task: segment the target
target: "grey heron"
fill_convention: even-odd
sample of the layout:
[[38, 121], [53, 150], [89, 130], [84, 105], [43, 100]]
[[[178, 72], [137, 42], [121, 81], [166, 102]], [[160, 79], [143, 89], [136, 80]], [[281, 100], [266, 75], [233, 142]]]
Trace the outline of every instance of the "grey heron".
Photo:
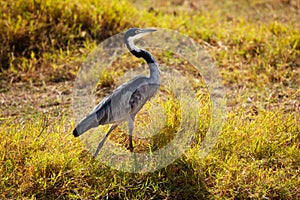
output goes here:
[[140, 75], [128, 81], [127, 83], [123, 84], [116, 89], [109, 95], [102, 100], [86, 117], [82, 119], [73, 131], [73, 135], [77, 137], [92, 128], [99, 126], [99, 125], [112, 124], [108, 131], [100, 142], [94, 154], [95, 158], [98, 154], [109, 135], [121, 122], [126, 121], [128, 122], [129, 138], [129, 148], [131, 152], [133, 151], [132, 136], [133, 133], [135, 116], [149, 99], [154, 96], [159, 89], [160, 83], [160, 73], [158, 64], [153, 56], [148, 51], [139, 48], [134, 44], [134, 40], [140, 38], [149, 33], [157, 30], [153, 29], [149, 29], [129, 28], [124, 35], [124, 42], [129, 51], [135, 56], [139, 58], [143, 58], [147, 63], [149, 67], [150, 74], [148, 77]]

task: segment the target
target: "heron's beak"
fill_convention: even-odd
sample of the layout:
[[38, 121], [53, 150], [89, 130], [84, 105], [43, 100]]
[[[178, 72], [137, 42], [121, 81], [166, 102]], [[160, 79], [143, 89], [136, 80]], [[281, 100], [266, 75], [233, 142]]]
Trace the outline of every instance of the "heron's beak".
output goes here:
[[156, 31], [156, 29], [140, 29], [140, 33], [134, 36], [133, 38], [134, 40], [137, 39], [141, 38], [146, 35], [152, 32]]
[[156, 31], [156, 29], [142, 29], [142, 32], [147, 33]]

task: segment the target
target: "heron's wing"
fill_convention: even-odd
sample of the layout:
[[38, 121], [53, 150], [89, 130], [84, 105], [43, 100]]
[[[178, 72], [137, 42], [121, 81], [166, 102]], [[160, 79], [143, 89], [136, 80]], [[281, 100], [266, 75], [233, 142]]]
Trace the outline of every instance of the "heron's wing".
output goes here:
[[109, 98], [107, 101], [103, 102], [103, 104], [96, 110], [95, 111], [97, 118], [98, 123], [101, 124], [106, 124], [111, 122], [112, 120], [113, 115], [112, 117], [111, 102], [111, 101]]
[[149, 79], [146, 77], [140, 76], [135, 78], [120, 86], [98, 104], [92, 112], [96, 114], [99, 125], [100, 124], [114, 123], [116, 122], [125, 120], [128, 116], [130, 114], [138, 112], [146, 102], [148, 100], [153, 96], [159, 87], [157, 84], [147, 83]]
[[93, 112], [96, 114], [99, 125], [101, 124], [105, 124], [119, 122], [125, 120], [127, 115], [130, 113], [130, 107], [128, 104], [129, 99], [132, 93], [132, 91], [128, 90], [129, 91], [123, 90], [117, 90], [119, 91], [113, 93], [100, 102]]
[[154, 95], [157, 91], [159, 88], [159, 84], [149, 83], [147, 84], [143, 84], [138, 87], [132, 94], [129, 100], [129, 104], [131, 108], [131, 113], [137, 113], [150, 98], [154, 96]]
[[129, 103], [128, 103], [132, 94], [140, 84], [142, 84], [146, 79], [146, 77], [140, 76], [138, 76], [115, 89], [111, 94], [106, 97], [96, 106], [92, 112], [96, 114], [99, 124], [103, 124], [112, 123], [125, 120], [131, 110]]

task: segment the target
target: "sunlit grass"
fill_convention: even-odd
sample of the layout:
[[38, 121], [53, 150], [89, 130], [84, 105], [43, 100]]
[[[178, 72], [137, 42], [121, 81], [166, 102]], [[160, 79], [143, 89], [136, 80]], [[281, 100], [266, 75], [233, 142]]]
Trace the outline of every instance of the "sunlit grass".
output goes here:
[[[65, 117], [59, 120], [51, 120], [50, 116], [39, 116], [35, 119], [15, 122], [6, 120], [1, 123], [1, 147], [0, 151], [1, 163], [1, 187], [3, 198], [26, 197], [41, 198], [45, 197], [78, 198], [86, 198], [100, 196], [105, 196], [125, 198], [144, 198], [148, 197], [167, 198], [179, 197], [184, 198], [193, 197], [200, 198], [204, 196], [216, 198], [235, 197], [244, 198], [251, 197], [258, 198], [262, 197], [292, 199], [298, 195], [299, 176], [298, 178], [300, 152], [299, 147], [299, 115], [294, 114], [284, 115], [281, 111], [273, 112], [262, 110], [255, 116], [251, 118], [245, 115], [243, 110], [239, 109], [228, 113], [228, 117], [217, 146], [206, 158], [200, 160], [197, 156], [200, 143], [196, 143], [186, 154], [169, 166], [153, 173], [141, 174], [132, 174], [119, 172], [104, 166], [91, 158], [91, 154], [87, 153], [82, 143], [72, 137], [70, 133], [73, 126]], [[153, 140], [152, 142], [163, 142], [160, 140]]]

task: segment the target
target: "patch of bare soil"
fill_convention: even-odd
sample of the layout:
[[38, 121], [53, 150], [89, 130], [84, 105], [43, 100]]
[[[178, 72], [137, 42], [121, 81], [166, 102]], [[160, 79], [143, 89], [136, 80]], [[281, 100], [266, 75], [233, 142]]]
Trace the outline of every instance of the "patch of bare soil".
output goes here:
[[0, 118], [18, 117], [16, 118], [22, 117], [26, 118], [30, 114], [54, 112], [58, 115], [71, 114], [72, 89], [73, 85], [73, 81], [63, 81], [65, 82], [51, 83], [44, 85], [37, 86], [22, 82], [11, 83], [5, 88], [1, 87], [3, 89], [0, 94], [0, 103], [1, 107]]

